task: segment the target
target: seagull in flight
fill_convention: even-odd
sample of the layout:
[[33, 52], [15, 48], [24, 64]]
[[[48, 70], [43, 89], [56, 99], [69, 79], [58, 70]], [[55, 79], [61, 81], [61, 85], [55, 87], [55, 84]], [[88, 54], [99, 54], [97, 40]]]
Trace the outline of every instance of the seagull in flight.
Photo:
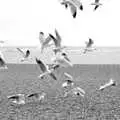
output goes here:
[[7, 96], [8, 100], [11, 100], [13, 103], [18, 104], [25, 104], [25, 98], [24, 94], [19, 94], [15, 95]]
[[100, 86], [99, 90], [104, 90], [104, 89], [109, 87], [112, 86], [116, 86], [116, 81], [112, 79], [109, 79], [111, 80], [107, 83], [101, 86]]
[[85, 54], [86, 52], [96, 50], [96, 48], [92, 48], [92, 46], [94, 43], [94, 41], [90, 38], [88, 39], [90, 40], [85, 42], [86, 46], [83, 53]]
[[73, 67], [73, 65], [69, 58], [68, 58], [66, 53], [63, 53], [59, 56], [54, 56], [56, 57], [52, 58], [52, 62], [61, 66], [62, 67], [70, 67], [68, 66]]
[[44, 76], [48, 75], [55, 80], [57, 80], [57, 79], [53, 72], [55, 70], [53, 69], [49, 69], [49, 66], [44, 64], [41, 60], [36, 58], [36, 62], [40, 68], [43, 73], [38, 76], [38, 78], [39, 78], [43, 79], [44, 77]]
[[46, 95], [46, 93], [44, 92], [42, 93], [33, 93], [28, 95], [27, 97], [30, 98], [34, 97], [35, 98], [40, 101], [44, 99]]
[[61, 41], [62, 41], [61, 37], [57, 30], [58, 29], [55, 29], [55, 33], [56, 37], [55, 37], [51, 34], [48, 35], [52, 38], [52, 39], [54, 43], [55, 47], [54, 49], [53, 47], [53, 50], [56, 56], [57, 53], [63, 51], [61, 50], [67, 47], [61, 45]]
[[32, 60], [32, 58], [30, 58], [30, 50], [28, 49], [27, 48], [26, 52], [22, 51], [20, 48], [16, 48], [21, 54], [23, 57], [20, 61], [22, 62]]
[[103, 4], [99, 3], [100, 0], [95, 0], [95, 2], [90, 5], [95, 5], [94, 11], [101, 5]]
[[66, 7], [64, 8], [68, 8], [68, 5], [70, 7], [73, 18], [76, 18], [77, 12], [77, 8], [81, 10], [83, 10], [83, 6], [81, 2], [78, 0], [64, 0], [60, 3]]
[[8, 69], [8, 68], [3, 55], [1, 51], [0, 53], [0, 69]]
[[43, 53], [44, 48], [49, 47], [53, 44], [49, 44], [52, 39], [49, 34], [45, 39], [45, 36], [43, 32], [40, 32], [39, 35], [39, 39], [41, 46], [41, 53]]

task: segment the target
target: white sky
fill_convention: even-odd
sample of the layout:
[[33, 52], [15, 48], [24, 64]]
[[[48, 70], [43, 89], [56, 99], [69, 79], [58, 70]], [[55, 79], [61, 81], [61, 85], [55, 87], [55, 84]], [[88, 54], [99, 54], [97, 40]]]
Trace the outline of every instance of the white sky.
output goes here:
[[95, 42], [95, 46], [120, 46], [120, 0], [100, 0], [102, 1], [100, 2], [104, 4], [94, 12], [93, 10], [93, 6], [89, 4], [95, 0], [83, 0], [84, 10], [82, 11], [78, 11], [78, 13], [76, 19], [73, 19], [71, 13], [69, 9], [67, 10], [62, 6], [60, 4], [58, 0], [0, 0], [0, 40], [7, 40], [6, 45], [10, 45], [30, 46], [39, 44], [39, 38], [38, 40], [39, 32], [42, 31], [45, 33], [50, 33], [54, 34], [54, 29], [56, 28], [59, 32], [63, 40], [62, 44], [70, 46], [84, 46], [84, 42], [88, 40], [88, 37], [91, 37]]

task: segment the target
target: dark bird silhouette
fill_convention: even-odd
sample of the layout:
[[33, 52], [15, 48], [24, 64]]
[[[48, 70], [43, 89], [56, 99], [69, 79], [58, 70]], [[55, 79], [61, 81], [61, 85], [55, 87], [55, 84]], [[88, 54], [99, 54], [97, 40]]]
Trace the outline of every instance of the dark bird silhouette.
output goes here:
[[36, 58], [36, 62], [43, 73], [38, 76], [39, 78], [43, 79], [44, 77], [44, 76], [48, 75], [54, 79], [54, 80], [58, 80], [57, 79], [53, 72], [55, 70], [53, 69], [49, 69], [49, 66], [44, 64], [41, 60]]
[[95, 2], [90, 5], [95, 5], [94, 11], [95, 10], [101, 5], [103, 4], [99, 3], [100, 0], [95, 0]]

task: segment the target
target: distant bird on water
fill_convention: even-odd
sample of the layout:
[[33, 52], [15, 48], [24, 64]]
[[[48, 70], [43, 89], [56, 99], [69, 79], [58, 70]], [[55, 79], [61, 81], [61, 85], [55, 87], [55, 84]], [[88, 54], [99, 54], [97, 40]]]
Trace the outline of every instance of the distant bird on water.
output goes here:
[[94, 11], [95, 10], [101, 5], [103, 4], [99, 3], [100, 0], [95, 0], [95, 2], [90, 5], [95, 5]]
[[8, 69], [8, 68], [3, 55], [1, 51], [0, 52], [0, 69]]
[[41, 53], [43, 53], [44, 48], [49, 47], [53, 44], [49, 44], [52, 39], [49, 34], [45, 39], [45, 36], [43, 32], [39, 32], [39, 39], [41, 46]]
[[109, 87], [112, 86], [116, 86], [116, 81], [112, 79], [109, 79], [111, 80], [107, 83], [101, 86], [100, 86], [99, 90], [104, 90], [104, 89]]
[[49, 66], [43, 63], [40, 59], [36, 58], [36, 62], [40, 68], [42, 72], [42, 74], [41, 74], [37, 77], [43, 79], [44, 77], [44, 76], [48, 75], [55, 80], [57, 80], [57, 79], [53, 72], [55, 70], [53, 69], [49, 69]]
[[24, 94], [19, 94], [15, 95], [7, 96], [8, 100], [11, 100], [13, 103], [18, 104], [25, 104], [25, 98]]
[[62, 0], [61, 4], [66, 6], [64, 7], [67, 8], [68, 8], [68, 5], [70, 7], [73, 18], [76, 18], [77, 12], [77, 7], [81, 10], [83, 10], [83, 6], [81, 2], [78, 0]]
[[16, 48], [21, 54], [23, 58], [22, 57], [20, 61], [22, 62], [31, 60], [33, 59], [29, 57], [30, 55], [30, 50], [28, 49], [27, 48], [26, 52], [22, 51], [20, 48]]

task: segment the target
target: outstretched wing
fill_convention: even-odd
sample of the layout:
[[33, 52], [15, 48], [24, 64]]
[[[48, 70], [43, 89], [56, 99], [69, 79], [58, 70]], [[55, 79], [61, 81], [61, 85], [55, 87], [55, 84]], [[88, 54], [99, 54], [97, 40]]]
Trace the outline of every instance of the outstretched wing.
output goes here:
[[1, 51], [0, 54], [0, 66], [2, 66], [6, 65], [4, 57]]
[[29, 57], [30, 53], [30, 50], [27, 50], [26, 53], [25, 57], [27, 57], [25, 58]]
[[22, 54], [25, 58], [25, 53], [19, 48], [15, 48]]
[[95, 0], [95, 3], [99, 3], [99, 0]]
[[50, 76], [55, 80], [57, 80], [56, 75], [55, 77], [54, 73], [50, 73]]
[[46, 66], [41, 60], [36, 58], [36, 61], [42, 71], [42, 72], [46, 72], [47, 71], [47, 67]]
[[44, 34], [43, 32], [39, 32], [39, 40], [41, 44], [43, 43], [45, 39]]
[[57, 42], [58, 45], [56, 46], [61, 46], [61, 37], [56, 29], [55, 30], [55, 31]]
[[58, 47], [58, 40], [51, 34], [48, 35], [52, 38], [52, 39], [56, 47]]
[[73, 18], [76, 18], [77, 13], [77, 9], [76, 8], [73, 4], [69, 3], [69, 4]]

